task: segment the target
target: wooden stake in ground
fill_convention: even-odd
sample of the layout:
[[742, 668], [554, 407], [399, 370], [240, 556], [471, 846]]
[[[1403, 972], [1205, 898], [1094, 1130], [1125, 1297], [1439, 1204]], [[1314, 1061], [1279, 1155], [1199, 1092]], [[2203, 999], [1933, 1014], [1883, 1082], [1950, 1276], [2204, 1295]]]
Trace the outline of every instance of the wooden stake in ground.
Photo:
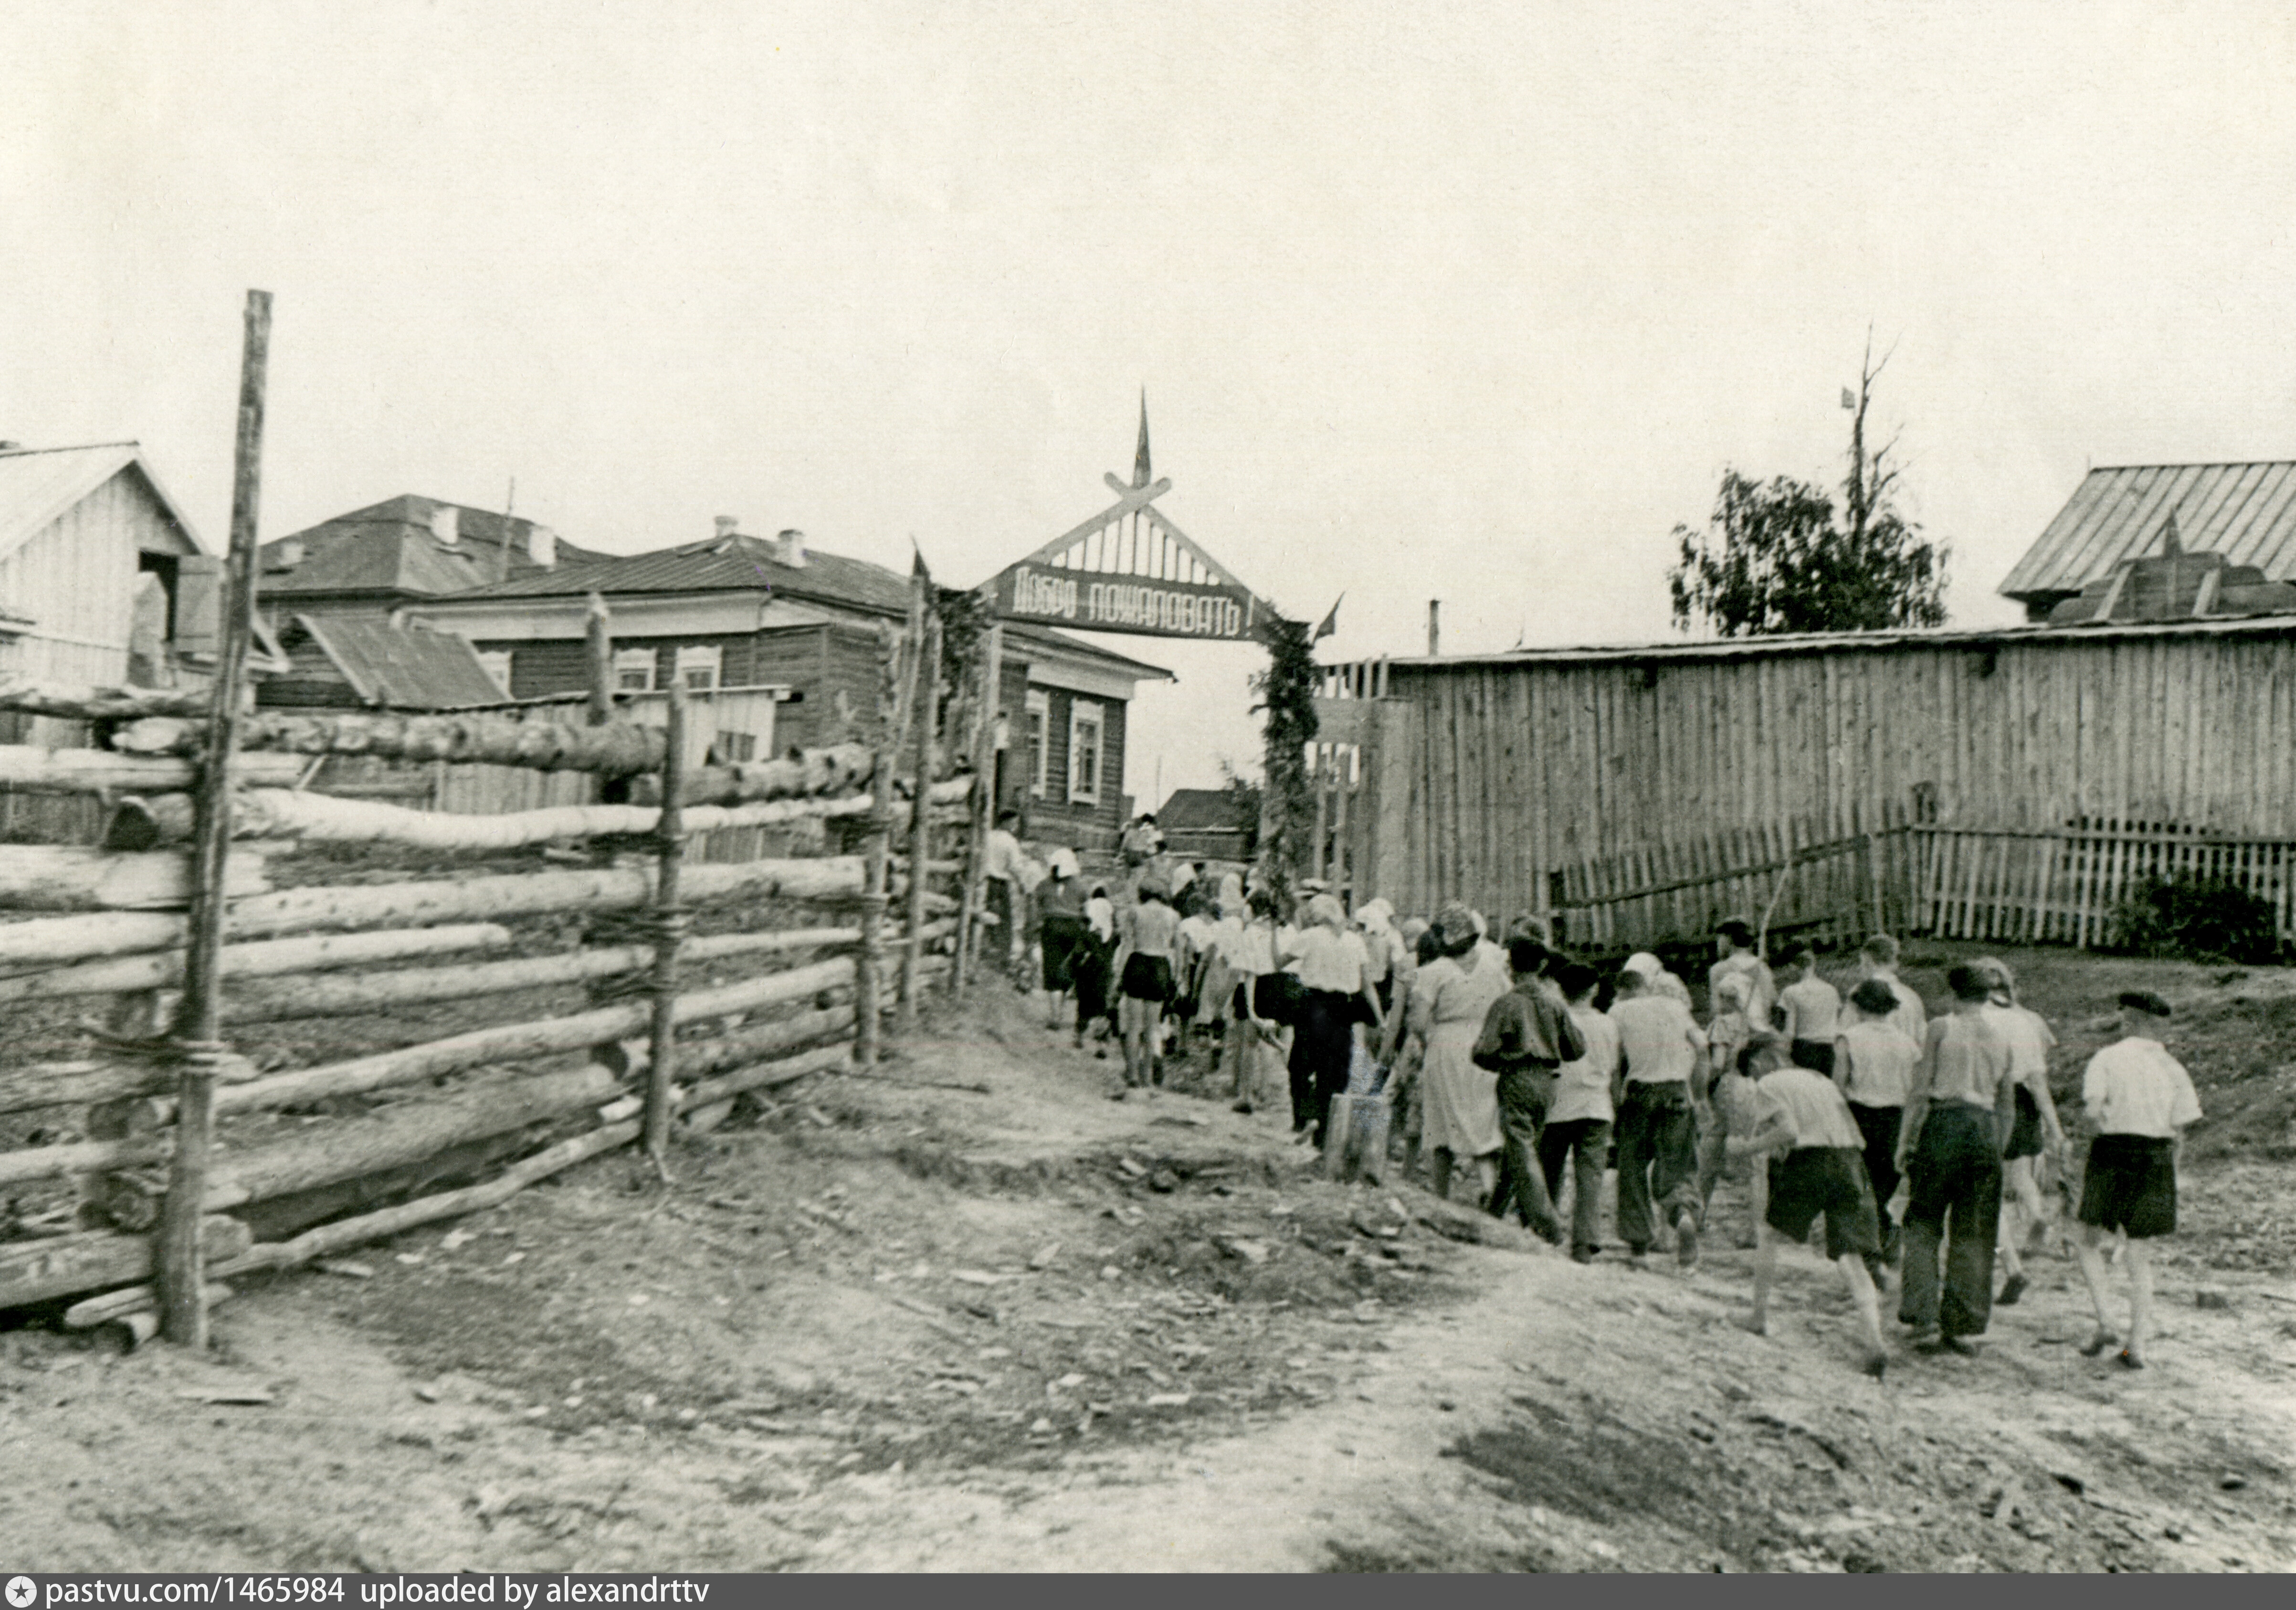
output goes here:
[[685, 768], [684, 751], [688, 716], [685, 687], [682, 677], [672, 678], [667, 702], [667, 745], [662, 774], [663, 801], [657, 829], [659, 867], [653, 913], [654, 943], [651, 1058], [644, 1119], [644, 1147], [662, 1183], [668, 1184], [668, 1149], [675, 1106], [676, 999], [678, 989], [679, 949], [687, 921], [678, 900], [685, 842], [681, 796]]
[[[880, 631], [882, 663], [878, 712], [881, 730], [873, 768], [873, 807], [865, 849], [865, 873], [856, 974], [857, 1015], [854, 1060], [866, 1067], [877, 1062], [881, 1040], [882, 995], [882, 919], [886, 910], [894, 760], [901, 742], [906, 679], [901, 669], [906, 645], [915, 639], [901, 637], [889, 626]], [[913, 624], [921, 623], [921, 604], [913, 597], [911, 615]]]
[[[926, 885], [931, 830], [929, 810], [914, 810], [911, 839], [906, 934], [899, 990], [899, 1012], [902, 1032], [913, 1031], [917, 1013], [918, 968], [922, 956]], [[915, 706], [914, 792], [917, 801], [923, 801], [932, 780], [937, 716], [941, 689], [942, 626], [937, 612], [929, 612], [920, 649], [919, 694]]]
[[250, 291], [247, 297], [225, 610], [197, 795], [185, 989], [176, 1024], [176, 1039], [184, 1060], [177, 1108], [177, 1134], [156, 1260], [165, 1335], [173, 1343], [203, 1350], [209, 1343], [201, 1222], [206, 1196], [217, 1063], [221, 1060], [219, 977], [225, 924], [226, 880], [232, 817], [231, 772], [256, 600], [256, 560], [260, 454], [272, 297], [266, 292]]
[[[985, 869], [988, 833], [992, 830], [999, 804], [995, 785], [996, 730], [999, 705], [1003, 625], [995, 621], [986, 634], [978, 684], [979, 696], [972, 735], [971, 759], [975, 776], [969, 827], [956, 963], [951, 983], [952, 993], [962, 999], [979, 960], [984, 941], [980, 924], [985, 896]], [[994, 938], [999, 959], [1010, 955], [1013, 935], [1001, 928]], [[1014, 905], [1022, 891], [1011, 890]], [[1017, 922], [1017, 911], [1008, 914]]]

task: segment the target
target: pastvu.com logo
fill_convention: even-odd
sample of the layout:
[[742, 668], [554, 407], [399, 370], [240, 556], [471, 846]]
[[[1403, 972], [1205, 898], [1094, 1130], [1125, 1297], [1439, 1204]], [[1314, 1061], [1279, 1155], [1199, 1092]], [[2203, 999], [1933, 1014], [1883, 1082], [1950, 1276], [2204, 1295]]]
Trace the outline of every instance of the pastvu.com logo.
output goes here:
[[17, 1574], [9, 1579], [5, 1587], [5, 1599], [12, 1610], [27, 1610], [35, 1601], [37, 1596], [37, 1586], [29, 1576]]

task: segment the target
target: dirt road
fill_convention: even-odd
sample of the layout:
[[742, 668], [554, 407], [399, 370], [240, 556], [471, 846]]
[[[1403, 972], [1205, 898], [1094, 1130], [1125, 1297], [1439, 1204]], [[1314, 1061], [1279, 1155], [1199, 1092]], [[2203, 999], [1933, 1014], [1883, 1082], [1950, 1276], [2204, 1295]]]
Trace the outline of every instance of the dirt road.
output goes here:
[[[211, 1360], [156, 1348], [120, 1359], [38, 1327], [0, 1337], [0, 1430], [16, 1468], [0, 1495], [8, 1568], [688, 1569], [2296, 1569], [2296, 1317], [2281, 1250], [2296, 1226], [2285, 1162], [2240, 1157], [2195, 1168], [2187, 1221], [2226, 1228], [2183, 1241], [2161, 1277], [2165, 1331], [2141, 1377], [2077, 1357], [2087, 1311], [2070, 1263], [2042, 1256], [2025, 1302], [1998, 1311], [1978, 1359], [1899, 1358], [1881, 1386], [1856, 1375], [1844, 1298], [1814, 1253], [1792, 1261], [1768, 1339], [1742, 1333], [1742, 1203], [1718, 1203], [1719, 1243], [1696, 1271], [1570, 1261], [1420, 1191], [1321, 1183], [1274, 1122], [1184, 1094], [1110, 1103], [1112, 1064], [1078, 1055], [1002, 993], [949, 1022], [879, 1080], [816, 1081], [779, 1107], [684, 1146], [676, 1188], [656, 1191], [625, 1158], [604, 1159], [488, 1213], [360, 1253], [350, 1274], [302, 1273], [249, 1286], [216, 1316], [223, 1346]], [[204, 1401], [216, 1386], [263, 1388], [265, 1403]]]

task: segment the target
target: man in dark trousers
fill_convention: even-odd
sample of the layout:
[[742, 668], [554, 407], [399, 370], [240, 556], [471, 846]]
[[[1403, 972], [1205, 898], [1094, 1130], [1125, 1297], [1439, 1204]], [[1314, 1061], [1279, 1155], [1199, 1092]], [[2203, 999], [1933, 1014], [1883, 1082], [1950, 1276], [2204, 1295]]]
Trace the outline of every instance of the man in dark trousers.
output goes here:
[[1947, 976], [1955, 1000], [1951, 1014], [1928, 1022], [1923, 1056], [1915, 1069], [1898, 1147], [1898, 1162], [1911, 1188], [1902, 1228], [1901, 1321], [1914, 1329], [1919, 1351], [1972, 1353], [1963, 1338], [1984, 1333], [1989, 1321], [2005, 1152], [2009, 1143], [2015, 1112], [2010, 1044], [1986, 1014], [1993, 980], [1977, 968], [1960, 965]]
[[1537, 1155], [1539, 1129], [1551, 1098], [1556, 1069], [1586, 1055], [1586, 1042], [1558, 990], [1543, 975], [1550, 953], [1536, 938], [1520, 934], [1507, 943], [1513, 988], [1491, 1005], [1472, 1056], [1476, 1065], [1496, 1072], [1503, 1146], [1500, 1171], [1489, 1204], [1493, 1216], [1503, 1217], [1511, 1197], [1516, 1202], [1521, 1223], [1551, 1243], [1561, 1244], [1562, 1235]]

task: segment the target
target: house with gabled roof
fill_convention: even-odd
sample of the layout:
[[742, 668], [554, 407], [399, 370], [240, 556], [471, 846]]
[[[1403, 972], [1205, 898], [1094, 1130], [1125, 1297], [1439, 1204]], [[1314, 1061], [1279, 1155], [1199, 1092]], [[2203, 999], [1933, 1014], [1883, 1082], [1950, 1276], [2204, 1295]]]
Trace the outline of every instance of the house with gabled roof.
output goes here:
[[[40, 681], [82, 686], [196, 686], [212, 669], [222, 579], [220, 558], [209, 554], [134, 440], [48, 448], [0, 443], [0, 671]], [[0, 717], [0, 740], [61, 743], [78, 742], [81, 724], [12, 713]]]
[[289, 666], [257, 685], [258, 705], [273, 709], [383, 709], [403, 711], [441, 711], [496, 706], [507, 694], [467, 641], [452, 634], [346, 614], [298, 614], [291, 616], [277, 633]]
[[2279, 612], [2285, 596], [2271, 584], [2296, 583], [2296, 460], [2224, 463], [2104, 466], [2093, 468], [1997, 590], [2021, 604], [2032, 621], [2162, 618], [2162, 612], [2199, 615]]
[[[541, 698], [586, 688], [588, 596], [601, 596], [610, 610], [618, 685], [633, 694], [667, 687], [672, 679], [711, 690], [720, 759], [736, 760], [824, 743], [873, 715], [879, 690], [882, 626], [906, 619], [910, 579], [880, 564], [814, 549], [796, 530], [768, 538], [743, 532], [733, 517], [719, 517], [712, 535], [694, 542], [627, 557], [584, 559], [401, 608], [398, 619], [464, 636], [516, 698]], [[1171, 673], [1046, 628], [1008, 622], [1000, 681], [1006, 746], [999, 752], [998, 799], [1023, 811], [1031, 834], [1087, 846], [1113, 843], [1130, 803], [1123, 790], [1127, 707], [1137, 683]]]
[[562, 540], [549, 526], [508, 514], [408, 493], [342, 514], [261, 546], [258, 598], [267, 619], [281, 626], [289, 615], [365, 615], [381, 622], [401, 605], [489, 584], [547, 573], [559, 564], [605, 557]]

